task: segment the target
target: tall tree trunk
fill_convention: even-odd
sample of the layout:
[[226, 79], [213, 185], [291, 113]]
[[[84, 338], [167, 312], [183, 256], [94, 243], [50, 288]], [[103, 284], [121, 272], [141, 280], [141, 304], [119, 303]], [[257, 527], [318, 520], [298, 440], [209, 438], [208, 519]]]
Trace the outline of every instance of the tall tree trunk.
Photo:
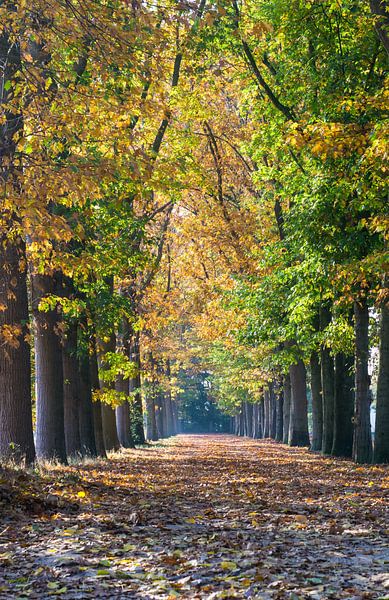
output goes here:
[[[119, 440], [121, 445], [125, 448], [135, 448], [135, 445], [133, 441], [131, 429], [131, 420], [130, 405], [127, 399], [121, 405], [116, 408], [116, 423], [118, 435]], [[126, 392], [128, 389], [128, 380], [122, 380], [122, 385], [117, 381], [116, 388], [117, 391]]]
[[132, 332], [131, 341], [131, 360], [136, 364], [137, 371], [136, 375], [132, 378], [130, 378], [129, 385], [129, 390], [134, 396], [132, 413], [134, 422], [133, 426], [134, 438], [134, 442], [138, 444], [143, 444], [146, 442], [144, 430], [144, 421], [142, 400], [141, 391], [141, 374], [140, 351], [140, 339], [139, 332]]
[[246, 401], [246, 434], [249, 438], [253, 436], [253, 405], [250, 401]]
[[378, 372], [376, 410], [376, 421], [375, 438], [374, 461], [377, 463], [389, 463], [389, 288], [389, 277], [387, 276], [385, 282], [386, 297], [381, 308], [380, 325], [379, 367]]
[[146, 397], [146, 401], [147, 413], [146, 417], [147, 419], [147, 440], [158, 441], [158, 434], [156, 418], [156, 409], [154, 397], [154, 390], [150, 389]]
[[276, 396], [276, 441], [282, 442], [283, 438], [283, 409], [284, 399], [283, 390], [282, 386], [278, 385]]
[[271, 417], [270, 394], [268, 389], [265, 389], [264, 392], [264, 438], [270, 438]]
[[[102, 418], [102, 411], [100, 398], [94, 400], [92, 405], [93, 409], [93, 414], [94, 428], [96, 449], [98, 457], [106, 458], [106, 454], [104, 440]], [[90, 369], [92, 393], [100, 390], [99, 376], [98, 371], [98, 363], [95, 334], [93, 335], [91, 352], [90, 357]]]
[[[5, 235], [0, 235], [0, 354], [0, 457], [19, 461], [24, 459], [28, 464], [35, 460], [35, 453], [32, 424], [30, 347], [27, 341], [28, 307], [24, 243], [19, 239], [12, 241], [8, 241]], [[14, 333], [14, 337], [10, 340], [2, 339], [8, 331]]]
[[317, 352], [313, 352], [310, 359], [311, 383], [312, 407], [312, 433], [311, 450], [316, 451], [322, 451], [323, 419], [322, 390], [321, 385], [321, 367], [318, 354]]
[[289, 445], [294, 446], [309, 446], [310, 444], [308, 429], [307, 404], [306, 375], [306, 368], [301, 358], [297, 363], [290, 366], [291, 396], [290, 424], [289, 429]]
[[[28, 326], [29, 318], [28, 309], [26, 257], [25, 244], [17, 232], [21, 227], [17, 215], [2, 206], [0, 212], [0, 457], [31, 463], [35, 460], [35, 453], [32, 424], [30, 347], [28, 341]], [[3, 118], [0, 123], [0, 186], [2, 197], [7, 200], [7, 190], [17, 190], [20, 186], [18, 171], [13, 164], [17, 141], [23, 127], [23, 117], [14, 110], [7, 110], [7, 105], [13, 98], [15, 80], [21, 65], [20, 47], [16, 39], [11, 39], [5, 23], [0, 33], [0, 110]]]
[[63, 361], [64, 395], [64, 418], [65, 440], [67, 456], [72, 457], [79, 456], [82, 452], [79, 425], [79, 375], [77, 353], [77, 330], [78, 326], [77, 322], [70, 322], [64, 336], [62, 357]]
[[40, 275], [34, 274], [32, 278], [32, 290], [33, 302], [35, 353], [36, 375], [36, 440], [37, 454], [39, 458], [55, 459], [66, 463], [66, 451], [64, 427], [64, 404], [62, 348], [59, 332], [61, 319], [59, 309], [55, 309], [44, 312], [39, 310], [39, 304], [41, 300], [59, 292], [59, 274], [53, 275]]
[[355, 402], [354, 425], [353, 452], [353, 459], [358, 463], [370, 463], [372, 460], [372, 444], [370, 416], [369, 376], [368, 371], [369, 345], [368, 329], [369, 321], [369, 314], [367, 302], [365, 298], [354, 303], [355, 333], [356, 356], [355, 371]]
[[[320, 353], [321, 367], [322, 394], [323, 414], [322, 452], [325, 454], [331, 454], [333, 443], [334, 419], [334, 362], [329, 350], [326, 346], [322, 346]], [[322, 331], [328, 326], [331, 320], [331, 314], [328, 307], [322, 305], [320, 309], [320, 327]]]
[[[103, 431], [104, 443], [106, 451], [117, 451], [120, 447], [120, 445], [117, 433], [115, 410], [109, 405], [102, 401], [101, 407]], [[113, 332], [107, 341], [99, 340], [98, 345], [99, 349], [98, 356], [100, 371], [103, 372], [106, 367], [104, 360], [105, 354], [109, 352], [115, 352], [116, 346], [116, 340], [115, 335]], [[101, 390], [112, 388], [114, 384], [106, 382], [102, 379], [100, 383]]]
[[353, 418], [355, 397], [354, 390], [354, 380], [352, 370], [354, 362], [354, 356], [346, 356], [344, 353], [338, 353], [335, 357], [335, 391], [334, 414], [334, 429], [332, 455], [344, 457], [352, 457], [353, 435]]
[[169, 391], [165, 393], [165, 400], [166, 422], [166, 433], [167, 437], [174, 435], [174, 429], [173, 412], [170, 392]]
[[104, 444], [107, 452], [116, 451], [120, 449], [120, 443], [118, 437], [116, 421], [115, 409], [111, 406], [103, 402], [101, 404], [102, 420], [103, 428]]
[[170, 386], [171, 373], [170, 366], [170, 361], [171, 360], [167, 359], [166, 364], [166, 376], [168, 380], [169, 388], [166, 394], [167, 408], [167, 420], [168, 436], [172, 436], [176, 435], [177, 431], [176, 432], [174, 413], [173, 401]]
[[92, 399], [92, 391], [90, 369], [90, 361], [89, 352], [87, 349], [79, 358], [80, 387], [79, 420], [81, 445], [83, 454], [89, 456], [97, 456], [97, 452], [95, 439], [93, 410]]
[[[118, 436], [121, 445], [125, 448], [135, 448], [132, 432], [131, 413], [131, 406], [128, 399], [130, 387], [130, 383], [128, 378], [124, 378], [119, 375], [115, 385], [117, 391], [125, 395], [126, 399], [121, 405], [116, 408], [116, 421]], [[122, 327], [121, 342], [124, 355], [130, 359], [131, 355], [131, 328], [128, 319], [124, 318], [122, 322]]]
[[166, 437], [166, 423], [164, 411], [164, 401], [163, 394], [159, 391], [155, 395], [156, 413], [156, 418], [158, 434], [158, 437], [162, 439]]
[[283, 412], [283, 443], [287, 444], [289, 440], [290, 413], [291, 401], [291, 388], [290, 377], [289, 373], [283, 376], [283, 393], [284, 397]]
[[258, 439], [259, 435], [258, 434], [259, 420], [258, 407], [258, 403], [254, 403], [253, 406], [253, 427], [252, 436], [254, 439]]
[[264, 405], [263, 398], [262, 400], [259, 404], [259, 412], [258, 410], [259, 416], [259, 438], [262, 439], [264, 438]]
[[273, 381], [269, 385], [270, 410], [270, 437], [275, 440], [276, 437], [277, 414], [276, 397], [274, 383]]
[[238, 436], [240, 435], [239, 430], [239, 422], [240, 424], [239, 414], [238, 414], [234, 416], [234, 435]]
[[172, 407], [173, 415], [174, 427], [175, 435], [179, 433], [180, 433], [180, 427], [178, 415], [178, 407], [177, 402], [176, 400], [172, 398]]

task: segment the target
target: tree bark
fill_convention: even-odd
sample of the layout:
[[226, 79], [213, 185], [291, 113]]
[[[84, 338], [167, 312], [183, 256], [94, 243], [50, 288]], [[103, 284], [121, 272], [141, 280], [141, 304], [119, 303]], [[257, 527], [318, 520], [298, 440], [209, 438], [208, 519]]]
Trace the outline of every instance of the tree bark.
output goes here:
[[296, 364], [291, 365], [289, 370], [291, 385], [291, 409], [290, 413], [289, 442], [289, 446], [309, 446], [310, 444], [308, 429], [307, 406], [306, 377], [306, 368], [301, 358]]
[[165, 398], [166, 420], [166, 431], [167, 437], [174, 435], [174, 427], [173, 416], [171, 399], [170, 392], [166, 392], [165, 394]]
[[253, 437], [253, 406], [252, 402], [247, 401], [246, 404], [247, 432], [247, 436], [249, 437]]
[[369, 314], [367, 302], [365, 298], [354, 302], [355, 334], [356, 355], [355, 370], [355, 402], [354, 425], [353, 452], [353, 459], [358, 463], [371, 463], [372, 459], [372, 444], [370, 416], [369, 378], [368, 369], [369, 347], [368, 327], [369, 323]]
[[283, 443], [288, 445], [289, 437], [290, 416], [291, 394], [291, 388], [290, 377], [289, 373], [283, 376], [283, 391], [284, 395], [283, 414]]
[[[35, 458], [35, 453], [32, 424], [30, 347], [28, 341], [28, 306], [24, 243], [19, 239], [11, 242], [7, 240], [5, 235], [0, 235], [0, 307], [7, 307], [0, 310], [0, 457], [17, 461], [24, 460], [28, 463], [32, 463]], [[15, 332], [14, 338], [8, 342], [3, 338], [7, 331]]]
[[388, 298], [389, 291], [388, 287], [389, 281], [389, 277], [387, 277], [385, 287], [387, 295], [381, 308], [380, 323], [379, 367], [377, 385], [376, 414], [375, 444], [374, 453], [374, 461], [377, 463], [389, 463], [389, 296]]
[[338, 353], [335, 357], [335, 391], [334, 414], [334, 424], [333, 445], [331, 454], [334, 456], [348, 457], [352, 457], [353, 433], [353, 418], [355, 397], [354, 392], [354, 380], [352, 371], [354, 360], [354, 356], [347, 356], [342, 353]]
[[[99, 457], [106, 458], [106, 454], [104, 442], [102, 418], [102, 411], [100, 399], [95, 399], [92, 404], [96, 450]], [[92, 345], [90, 357], [90, 369], [92, 393], [100, 390], [100, 386], [98, 372], [98, 364], [95, 334], [92, 340]]]
[[77, 322], [73, 322], [68, 324], [68, 328], [64, 336], [62, 357], [63, 361], [64, 395], [64, 418], [65, 440], [67, 456], [70, 457], [80, 456], [82, 452], [79, 425], [79, 375], [77, 353]]
[[156, 408], [154, 398], [154, 391], [151, 389], [147, 395], [146, 398], [147, 416], [146, 414], [147, 422], [147, 440], [158, 441], [158, 434], [156, 418]]
[[[130, 385], [129, 379], [119, 375], [115, 384], [116, 391], [120, 392], [125, 395], [126, 399], [121, 405], [116, 408], [116, 422], [118, 437], [121, 445], [125, 448], [135, 448], [132, 432], [131, 407], [130, 403], [128, 399], [129, 395]], [[122, 322], [122, 332], [121, 337], [122, 349], [126, 357], [130, 359], [131, 353], [131, 328], [128, 319], [124, 318]]]
[[311, 451], [322, 451], [323, 420], [322, 392], [321, 383], [321, 367], [318, 354], [319, 353], [313, 352], [310, 359], [311, 383], [312, 407], [312, 432]]
[[129, 380], [129, 390], [134, 396], [132, 413], [134, 422], [133, 426], [134, 438], [134, 442], [138, 444], [145, 444], [144, 422], [142, 398], [141, 393], [141, 380], [140, 345], [140, 339], [139, 332], [132, 332], [130, 358], [135, 363], [137, 370], [137, 372], [135, 376]]
[[268, 389], [265, 389], [264, 392], [264, 438], [269, 438], [270, 436], [270, 431], [271, 413], [270, 398], [270, 394]]
[[[135, 445], [133, 441], [131, 429], [131, 420], [130, 405], [127, 399], [121, 405], [116, 408], [116, 423], [119, 441], [121, 445], [125, 448], [135, 448]], [[118, 381], [115, 390], [124, 392], [128, 391], [128, 380], [123, 380], [121, 387]]]
[[283, 438], [283, 409], [284, 399], [282, 386], [278, 386], [279, 389], [277, 390], [276, 397], [276, 441], [282, 442]]
[[[117, 433], [115, 410], [109, 405], [102, 401], [101, 406], [103, 431], [104, 443], [106, 451], [119, 451], [120, 445]], [[98, 345], [99, 349], [98, 358], [100, 370], [103, 371], [105, 367], [104, 356], [107, 352], [115, 352], [116, 346], [116, 341], [115, 334], [113, 332], [108, 341], [99, 340]], [[101, 390], [113, 388], [113, 384], [101, 380], [100, 384]]]
[[378, 36], [386, 51], [389, 55], [389, 15], [388, 8], [389, 6], [386, 0], [370, 0], [370, 5], [371, 13], [375, 16], [375, 21], [374, 26]]
[[166, 423], [164, 405], [164, 400], [162, 392], [156, 392], [156, 402], [155, 400], [156, 407], [156, 418], [158, 434], [158, 437], [162, 439], [166, 437]]
[[59, 274], [49, 275], [40, 275], [34, 274], [32, 278], [32, 288], [35, 342], [36, 386], [36, 442], [37, 454], [39, 458], [60, 460], [66, 464], [66, 451], [64, 427], [64, 404], [62, 348], [59, 332], [61, 319], [59, 308], [44, 312], [39, 310], [39, 304], [42, 299], [59, 293]]
[[[320, 351], [321, 371], [322, 393], [323, 419], [322, 452], [325, 454], [331, 454], [333, 443], [334, 419], [334, 362], [329, 350], [326, 346], [322, 346]], [[320, 328], [322, 331], [327, 327], [331, 320], [331, 314], [329, 310], [326, 306], [321, 306], [320, 311]]]
[[[28, 309], [26, 255], [25, 243], [20, 236], [12, 234], [20, 225], [17, 215], [2, 206], [0, 213], [0, 457], [30, 463], [34, 462], [35, 456], [32, 422], [31, 391], [31, 370], [30, 347], [28, 341], [28, 328], [29, 318]], [[17, 170], [14, 165], [14, 157], [18, 138], [23, 127], [23, 115], [7, 109], [7, 104], [12, 101], [15, 78], [20, 68], [21, 62], [20, 47], [15, 39], [11, 40], [5, 24], [0, 34], [0, 106], [3, 118], [0, 123], [0, 184], [2, 196], [7, 198], [6, 191], [20, 188]]]
[[253, 406], [253, 429], [252, 436], [255, 440], [259, 438], [259, 433], [258, 435], [259, 429], [259, 408], [258, 403], [254, 403]]
[[[169, 388], [166, 393], [167, 420], [167, 428], [168, 436], [172, 436], [176, 435], [175, 421], [174, 416], [173, 402], [170, 387]], [[171, 375], [170, 366], [170, 362], [169, 358], [166, 362], [166, 376], [168, 380], [169, 386], [170, 386], [170, 379]]]
[[277, 416], [276, 396], [275, 391], [274, 382], [271, 382], [269, 385], [270, 410], [270, 436], [272, 439], [276, 439]]
[[80, 400], [79, 407], [79, 416], [80, 436], [82, 451], [84, 455], [93, 457], [97, 456], [97, 452], [95, 439], [93, 410], [92, 399], [92, 393], [89, 352], [87, 349], [79, 358], [79, 371], [80, 375], [79, 380], [80, 384], [79, 391], [80, 391], [79, 396]]

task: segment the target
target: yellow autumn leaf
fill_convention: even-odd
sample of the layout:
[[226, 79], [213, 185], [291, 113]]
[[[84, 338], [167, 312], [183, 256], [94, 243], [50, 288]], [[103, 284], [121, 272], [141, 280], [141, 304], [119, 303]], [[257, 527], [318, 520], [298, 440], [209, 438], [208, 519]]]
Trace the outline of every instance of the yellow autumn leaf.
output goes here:
[[237, 568], [237, 564], [235, 562], [231, 561], [223, 561], [220, 563], [220, 567], [224, 570], [233, 570]]

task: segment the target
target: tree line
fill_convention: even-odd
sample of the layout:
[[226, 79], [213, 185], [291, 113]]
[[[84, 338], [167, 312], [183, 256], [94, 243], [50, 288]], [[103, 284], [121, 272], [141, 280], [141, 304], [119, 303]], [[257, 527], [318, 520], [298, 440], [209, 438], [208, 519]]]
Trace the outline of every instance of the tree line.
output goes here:
[[[224, 2], [167, 2], [87, 1], [35, 2], [33, 7], [5, 0], [0, 3], [0, 178], [2, 186], [0, 264], [0, 456], [33, 463], [36, 457], [64, 461], [79, 455], [106, 456], [106, 452], [177, 433], [183, 369], [209, 373], [212, 392], [221, 408], [234, 417], [236, 434], [268, 437], [361, 462], [389, 462], [388, 237], [386, 68], [388, 48], [386, 2], [324, 1]], [[375, 441], [371, 439], [369, 354], [377, 354], [377, 370], [373, 373], [377, 411]], [[308, 431], [307, 388], [312, 397], [312, 437]]]

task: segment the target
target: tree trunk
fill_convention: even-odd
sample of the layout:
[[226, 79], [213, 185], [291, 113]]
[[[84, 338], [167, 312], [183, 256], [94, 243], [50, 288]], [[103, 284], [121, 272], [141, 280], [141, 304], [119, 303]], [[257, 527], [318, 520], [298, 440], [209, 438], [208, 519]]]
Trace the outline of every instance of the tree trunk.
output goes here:
[[234, 421], [233, 426], [233, 431], [234, 435], [238, 436], [239, 434], [239, 417], [238, 415], [234, 415], [233, 420]]
[[264, 438], [269, 438], [270, 436], [271, 411], [270, 400], [270, 394], [268, 389], [265, 389], [264, 392]]
[[[116, 421], [118, 437], [121, 445], [125, 448], [135, 448], [132, 432], [131, 413], [131, 406], [128, 399], [129, 395], [130, 383], [128, 378], [123, 378], [120, 374], [117, 378], [115, 386], [116, 390], [124, 395], [126, 399], [121, 405], [116, 408]], [[123, 319], [122, 324], [122, 333], [121, 338], [122, 350], [125, 356], [130, 359], [131, 355], [131, 328], [128, 319]]]
[[[322, 452], [325, 454], [331, 454], [333, 443], [334, 419], [334, 362], [329, 350], [326, 346], [322, 346], [320, 353], [321, 367], [322, 396], [323, 416]], [[322, 331], [327, 327], [331, 320], [331, 314], [327, 307], [322, 306], [320, 310], [320, 327]]]
[[172, 398], [172, 408], [173, 412], [174, 428], [175, 434], [177, 434], [180, 432], [180, 428], [178, 416], [178, 408], [176, 400], [173, 400]]
[[[96, 449], [98, 457], [106, 458], [106, 454], [104, 442], [102, 418], [102, 411], [100, 398], [94, 400], [92, 404], [93, 410], [93, 415], [95, 438]], [[98, 372], [98, 363], [96, 347], [96, 341], [95, 336], [93, 336], [91, 353], [90, 358], [90, 369], [92, 393], [100, 390], [100, 386]]]
[[102, 419], [103, 429], [104, 443], [106, 451], [117, 451], [120, 449], [120, 445], [117, 432], [115, 409], [111, 406], [103, 402], [101, 404]]
[[[30, 347], [27, 341], [28, 327], [28, 310], [27, 287], [25, 263], [25, 248], [23, 243], [19, 238], [15, 241], [8, 241], [5, 235], [0, 235], [0, 242], [0, 394], [0, 457], [17, 461], [24, 460], [29, 464], [35, 460], [35, 453], [32, 424]], [[3, 341], [3, 332], [14, 332], [14, 338], [7, 343], [6, 337]]]
[[61, 318], [58, 308], [44, 312], [38, 309], [41, 300], [59, 292], [59, 274], [55, 275], [32, 275], [32, 284], [36, 374], [36, 444], [38, 458], [55, 459], [66, 463], [66, 451], [64, 427], [64, 392], [62, 354], [62, 347], [59, 335]]
[[158, 434], [156, 418], [156, 408], [154, 398], [154, 392], [151, 388], [146, 397], [147, 416], [146, 414], [147, 421], [147, 440], [158, 441]]
[[[121, 405], [116, 408], [116, 423], [119, 441], [121, 445], [125, 448], [136, 448], [132, 438], [131, 425], [131, 420], [130, 405], [127, 399]], [[128, 389], [128, 380], [123, 380], [122, 386], [117, 384], [116, 390], [119, 391], [126, 392]], [[122, 388], [125, 386], [125, 389]]]
[[133, 418], [134, 422], [133, 426], [134, 438], [134, 442], [138, 444], [145, 444], [146, 440], [144, 430], [144, 424], [143, 409], [141, 393], [141, 379], [140, 348], [140, 341], [139, 332], [132, 332], [131, 345], [131, 360], [135, 363], [137, 370], [136, 375], [132, 378], [130, 378], [129, 385], [129, 391], [134, 395], [133, 406]]
[[280, 388], [277, 390], [276, 397], [276, 441], [282, 442], [283, 438], [283, 406], [284, 400], [282, 387], [278, 386]]
[[[28, 341], [28, 325], [29, 319], [28, 308], [26, 258], [25, 243], [15, 231], [20, 225], [16, 216], [3, 205], [0, 212], [0, 457], [30, 463], [34, 462], [35, 454], [32, 423], [30, 347]], [[14, 109], [8, 110], [6, 105], [13, 100], [15, 80], [21, 65], [20, 47], [16, 38], [11, 40], [5, 23], [0, 34], [0, 103], [2, 119], [0, 121], [0, 183], [3, 201], [7, 204], [7, 191], [20, 188], [18, 169], [13, 166], [17, 140], [22, 137], [23, 119], [22, 114], [17, 114]]]
[[247, 418], [248, 430], [247, 434], [249, 437], [253, 437], [253, 406], [252, 402], [247, 402]]
[[175, 424], [173, 403], [170, 385], [171, 372], [170, 369], [170, 361], [169, 358], [166, 362], [166, 376], [168, 380], [169, 385], [169, 389], [166, 393], [167, 419], [167, 424], [168, 436], [172, 436], [176, 435], [176, 431]]
[[82, 452], [79, 425], [79, 375], [77, 353], [77, 322], [73, 322], [68, 325], [67, 331], [64, 337], [62, 358], [63, 362], [64, 394], [64, 418], [65, 440], [67, 456], [70, 457], [80, 456]]
[[311, 451], [322, 451], [323, 419], [322, 390], [321, 385], [321, 367], [318, 354], [319, 353], [313, 352], [310, 359], [311, 383], [312, 407], [312, 432]]
[[[112, 407], [104, 402], [102, 402], [101, 407], [104, 443], [106, 451], [117, 451], [120, 447], [120, 445], [117, 433], [115, 411]], [[99, 340], [98, 345], [99, 349], [98, 358], [100, 370], [104, 371], [105, 366], [104, 359], [104, 355], [108, 352], [115, 352], [116, 346], [116, 341], [115, 334], [112, 333], [108, 341]], [[112, 389], [113, 383], [106, 382], [102, 379], [100, 383], [101, 390], [108, 389]]]
[[334, 414], [334, 429], [332, 453], [333, 456], [352, 457], [353, 433], [353, 418], [355, 397], [354, 392], [354, 380], [352, 371], [354, 360], [354, 356], [347, 356], [342, 353], [338, 353], [335, 357], [335, 391]]
[[355, 331], [356, 358], [355, 369], [355, 402], [354, 425], [353, 452], [353, 459], [358, 463], [370, 463], [372, 460], [372, 445], [370, 415], [369, 378], [368, 369], [369, 347], [368, 327], [369, 323], [369, 317], [368, 306], [365, 298], [360, 301], [354, 303]]
[[170, 392], [166, 392], [165, 394], [165, 398], [166, 420], [166, 433], [167, 437], [174, 435], [174, 425], [173, 418], [172, 405], [171, 401]]
[[289, 445], [294, 446], [309, 446], [310, 444], [308, 429], [307, 406], [306, 371], [303, 361], [300, 359], [297, 363], [290, 366], [291, 396], [290, 427], [289, 425]]
[[79, 358], [79, 371], [80, 375], [79, 379], [80, 383], [79, 394], [80, 399], [79, 408], [79, 416], [80, 436], [82, 451], [84, 455], [93, 457], [97, 456], [97, 452], [95, 439], [93, 410], [92, 401], [92, 391], [90, 371], [90, 365], [89, 352], [87, 349]]
[[259, 434], [259, 424], [260, 426], [259, 419], [259, 405], [256, 401], [253, 405], [253, 433], [252, 435], [254, 439], [259, 439], [260, 435]]
[[[379, 365], [377, 387], [376, 412], [375, 447], [374, 452], [374, 461], [377, 463], [389, 463], [389, 297], [386, 295], [385, 302], [381, 309], [380, 332], [379, 361]], [[385, 282], [386, 293], [389, 294], [388, 285], [388, 281]]]
[[166, 424], [164, 412], [164, 401], [163, 396], [161, 392], [157, 392], [155, 397], [156, 411], [156, 420], [158, 433], [158, 437], [162, 439], [166, 437]]
[[389, 55], [389, 13], [388, 8], [389, 6], [387, 0], [370, 0], [370, 9], [375, 18], [374, 26], [377, 34], [383, 46]]
[[286, 374], [283, 378], [283, 393], [284, 397], [283, 412], [283, 443], [287, 444], [289, 440], [290, 413], [291, 399], [291, 390], [290, 375]]
[[263, 398], [259, 405], [259, 438], [262, 439], [264, 438], [264, 403]]
[[269, 385], [270, 410], [270, 437], [274, 440], [276, 437], [277, 415], [276, 397], [274, 383], [272, 381]]

